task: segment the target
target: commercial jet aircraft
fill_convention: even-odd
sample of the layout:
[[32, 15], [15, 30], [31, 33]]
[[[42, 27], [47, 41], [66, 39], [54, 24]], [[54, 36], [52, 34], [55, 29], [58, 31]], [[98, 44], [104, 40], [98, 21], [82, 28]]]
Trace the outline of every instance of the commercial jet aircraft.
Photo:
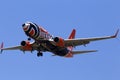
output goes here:
[[[99, 37], [87, 38], [75, 38], [76, 31], [77, 30], [73, 29], [69, 37], [67, 38], [69, 39], [64, 39], [60, 37], [54, 37], [47, 31], [42, 27], [41, 27], [34, 23], [30, 22], [27, 22], [22, 25], [23, 30], [28, 37], [28, 40], [24, 41], [21, 41], [20, 45], [12, 47], [7, 48], [3, 48], [3, 42], [0, 47], [1, 51], [1, 54], [3, 50], [20, 50], [24, 52], [27, 51], [31, 51], [32, 53], [35, 49], [38, 53], [37, 54], [38, 58], [39, 56], [43, 56], [43, 52], [52, 52], [53, 54], [53, 56], [59, 56], [66, 57], [70, 58], [68, 57], [73, 57], [73, 55], [78, 54], [93, 52], [95, 52], [98, 50], [93, 50], [77, 51], [73, 51], [73, 48], [76, 46], [84, 45], [88, 44], [93, 41], [108, 39], [116, 38], [117, 35], [119, 31], [118, 29], [117, 31], [114, 35], [110, 36]], [[34, 41], [35, 42], [30, 42], [30, 39], [33, 39]]]

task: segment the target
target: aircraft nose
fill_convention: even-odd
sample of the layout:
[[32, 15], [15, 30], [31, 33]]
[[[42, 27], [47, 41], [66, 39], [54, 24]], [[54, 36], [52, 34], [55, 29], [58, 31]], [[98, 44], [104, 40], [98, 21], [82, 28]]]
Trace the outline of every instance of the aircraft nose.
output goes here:
[[29, 23], [26, 23], [22, 24], [22, 27], [29, 27], [31, 25]]
[[29, 30], [30, 26], [30, 24], [29, 23], [25, 23], [21, 25], [23, 26], [22, 27], [24, 31], [25, 31]]

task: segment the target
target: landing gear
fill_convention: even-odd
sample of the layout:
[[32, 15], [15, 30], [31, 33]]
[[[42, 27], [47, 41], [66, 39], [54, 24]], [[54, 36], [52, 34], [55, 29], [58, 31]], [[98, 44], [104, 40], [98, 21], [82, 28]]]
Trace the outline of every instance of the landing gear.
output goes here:
[[43, 53], [39, 52], [37, 53], [37, 57], [43, 56]]

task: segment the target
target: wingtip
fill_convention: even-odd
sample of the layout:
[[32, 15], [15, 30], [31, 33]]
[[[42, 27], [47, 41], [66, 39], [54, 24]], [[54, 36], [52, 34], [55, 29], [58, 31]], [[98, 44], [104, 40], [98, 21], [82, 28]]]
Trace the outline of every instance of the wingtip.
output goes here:
[[118, 29], [115, 35], [116, 38], [119, 32], [119, 29]]
[[0, 48], [1, 52], [0, 50], [1, 54], [3, 51], [3, 49], [2, 49], [4, 45], [4, 43], [2, 41]]
[[98, 50], [92, 50], [89, 52], [98, 52]]
[[98, 52], [98, 50], [93, 50], [93, 52]]
[[116, 35], [111, 36], [114, 38], [116, 38], [119, 32], [119, 29], [118, 29], [115, 34]]

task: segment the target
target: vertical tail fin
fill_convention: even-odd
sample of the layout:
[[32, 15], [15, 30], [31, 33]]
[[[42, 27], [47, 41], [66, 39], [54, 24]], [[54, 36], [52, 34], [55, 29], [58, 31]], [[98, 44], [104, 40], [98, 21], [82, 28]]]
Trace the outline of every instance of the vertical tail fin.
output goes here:
[[73, 29], [69, 37], [69, 39], [74, 39], [75, 37], [76, 31], [77, 30]]
[[[73, 55], [72, 51], [74, 46], [70, 45], [72, 46], [69, 46], [67, 47], [69, 51], [69, 53], [65, 56], [68, 57], [73, 57]], [[68, 39], [74, 39], [75, 37], [76, 31], [77, 30], [73, 29]]]
[[[69, 37], [69, 39], [74, 39], [75, 37], [76, 31], [77, 30], [73, 29]], [[73, 50], [73, 46], [69, 46], [68, 48], [71, 52]]]

